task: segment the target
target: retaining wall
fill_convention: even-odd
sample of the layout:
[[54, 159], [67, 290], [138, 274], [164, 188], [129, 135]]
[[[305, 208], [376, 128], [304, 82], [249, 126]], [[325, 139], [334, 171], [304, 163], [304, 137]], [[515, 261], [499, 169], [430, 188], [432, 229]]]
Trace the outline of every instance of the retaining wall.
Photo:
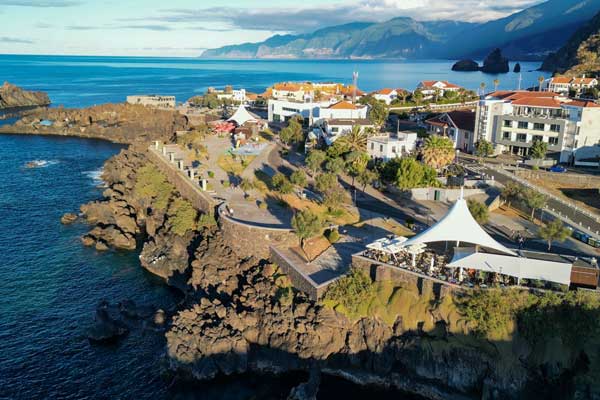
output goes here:
[[418, 288], [420, 294], [428, 290], [432, 290], [438, 298], [443, 298], [446, 294], [458, 291], [465, 291], [465, 288], [448, 282], [416, 273], [415, 272], [399, 268], [383, 263], [375, 261], [365, 257], [356, 254], [352, 256], [352, 266], [361, 269], [375, 281], [391, 281], [395, 283], [401, 283]]
[[166, 175], [169, 182], [174, 185], [184, 198], [190, 202], [196, 209], [208, 214], [214, 215], [215, 211], [216, 203], [210, 196], [201, 190], [199, 186], [195, 186], [194, 184], [184, 172], [176, 168], [176, 166], [157, 153], [154, 149], [150, 148], [147, 152], [149, 159]]
[[222, 232], [230, 247], [235, 251], [237, 255], [243, 258], [254, 256], [260, 259], [267, 259], [270, 255], [269, 247], [272, 245], [287, 247], [298, 244], [298, 239], [293, 230], [285, 229], [268, 228], [257, 226], [230, 218], [224, 210], [224, 205], [219, 207], [218, 218], [218, 222]]
[[302, 291], [308, 295], [311, 300], [318, 301], [325, 294], [327, 287], [334, 281], [331, 281], [318, 285], [307, 275], [296, 267], [293, 261], [287, 257], [279, 250], [272, 245], [270, 248], [270, 260], [279, 266], [283, 273], [287, 275], [295, 289]]
[[582, 185], [592, 188], [600, 188], [600, 176], [584, 174], [562, 173], [555, 173], [543, 171], [537, 171], [518, 169], [513, 172], [519, 177], [527, 179], [531, 179], [548, 180], [560, 185], [565, 185], [565, 187], [572, 187], [573, 184]]

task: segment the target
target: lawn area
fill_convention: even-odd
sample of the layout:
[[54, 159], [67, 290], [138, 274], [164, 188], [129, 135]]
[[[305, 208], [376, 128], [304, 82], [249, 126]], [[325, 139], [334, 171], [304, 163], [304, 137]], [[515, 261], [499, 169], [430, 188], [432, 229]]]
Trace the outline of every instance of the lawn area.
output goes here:
[[347, 225], [356, 223], [361, 219], [357, 212], [351, 212], [348, 208], [344, 208], [331, 212], [324, 206], [314, 201], [300, 198], [295, 193], [283, 195], [279, 193], [273, 192], [272, 195], [280, 198], [288, 204], [292, 208], [296, 210], [303, 210], [308, 209], [320, 216], [322, 221], [336, 225]]
[[222, 169], [229, 174], [236, 175], [241, 175], [246, 168], [252, 161], [257, 156], [233, 156], [227, 153], [220, 156], [217, 161], [217, 165]]

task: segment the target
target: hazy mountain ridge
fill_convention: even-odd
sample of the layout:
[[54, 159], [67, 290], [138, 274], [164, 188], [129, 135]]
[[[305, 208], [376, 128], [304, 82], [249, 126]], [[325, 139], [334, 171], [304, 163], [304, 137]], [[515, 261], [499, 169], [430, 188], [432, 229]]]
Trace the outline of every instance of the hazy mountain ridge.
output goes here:
[[310, 34], [294, 35], [277, 35], [259, 43], [248, 43], [207, 50], [201, 56], [205, 58], [428, 58], [480, 58], [499, 46], [508, 57], [524, 59], [541, 59], [560, 48], [581, 25], [600, 10], [600, 0], [550, 0], [504, 18], [480, 24], [457, 21], [417, 21], [408, 17], [400, 17], [379, 23], [353, 23], [321, 29]]
[[569, 76], [579, 76], [585, 74], [589, 74], [596, 75], [600, 74], [600, 12], [586, 24], [579, 29], [559, 51], [549, 56], [544, 62], [542, 69], [548, 71], [563, 73]]

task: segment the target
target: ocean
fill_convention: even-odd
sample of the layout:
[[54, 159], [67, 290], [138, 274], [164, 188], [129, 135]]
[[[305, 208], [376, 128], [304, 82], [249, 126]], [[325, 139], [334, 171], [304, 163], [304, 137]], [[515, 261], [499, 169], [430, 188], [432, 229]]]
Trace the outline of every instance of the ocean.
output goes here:
[[[140, 267], [136, 252], [99, 252], [82, 246], [79, 239], [89, 228], [83, 223], [61, 226], [59, 219], [64, 212], [77, 212], [81, 204], [101, 197], [99, 174], [105, 160], [120, 151], [122, 146], [101, 141], [71, 138], [0, 135], [0, 253], [3, 257], [0, 270], [0, 398], [21, 399], [59, 398], [64, 399], [245, 399], [250, 398], [275, 399], [284, 397], [302, 378], [297, 376], [271, 379], [247, 376], [224, 379], [200, 385], [171, 385], [171, 377], [165, 376], [164, 339], [162, 334], [139, 327], [118, 343], [110, 346], [91, 345], [84, 331], [92, 322], [96, 305], [103, 299], [116, 302], [129, 298], [141, 304], [172, 309], [180, 299], [180, 295]], [[221, 87], [227, 84], [260, 92], [275, 81], [301, 80], [350, 82], [352, 70], [359, 70], [361, 89], [372, 90], [385, 86], [413, 88], [420, 79], [444, 79], [474, 89], [483, 81], [490, 83], [496, 77], [477, 73], [458, 73], [450, 71], [451, 61], [392, 62], [388, 61], [214, 61], [191, 59], [100, 57], [0, 56], [0, 78], [28, 89], [47, 91], [55, 106], [80, 107], [109, 102], [122, 102], [128, 94], [143, 93], [174, 94], [180, 101], [200, 93], [210, 86]], [[325, 378], [319, 398], [328, 399], [341, 395], [349, 399], [371, 396], [406, 400], [414, 397], [353, 386], [336, 379]], [[539, 75], [537, 63], [523, 63], [523, 82], [535, 83]], [[518, 78], [515, 73], [499, 76], [501, 88], [515, 87]], [[47, 161], [42, 168], [26, 168], [25, 164], [34, 160]]]
[[[175, 95], [178, 101], [182, 102], [195, 95], [204, 93], [208, 87], [223, 87], [228, 84], [236, 88], [243, 88], [253, 92], [261, 93], [269, 86], [278, 81], [334, 81], [351, 83], [353, 70], [359, 73], [359, 87], [365, 91], [373, 91], [384, 87], [414, 89], [420, 80], [447, 80], [472, 90], [477, 90], [483, 81], [489, 90], [494, 87], [493, 80], [500, 79], [499, 89], [516, 89], [519, 84], [519, 74], [512, 73], [493, 75], [476, 72], [451, 72], [453, 61], [443, 60], [393, 61], [361, 60], [210, 60], [187, 58], [100, 57], [0, 55], [0, 80], [5, 80], [31, 90], [41, 90], [48, 93], [55, 106], [78, 107], [111, 102], [123, 102], [128, 94], [152, 94]], [[538, 62], [522, 62], [522, 87], [538, 86], [538, 77], [549, 74], [536, 71], [542, 64]], [[511, 70], [515, 63], [511, 61]]]

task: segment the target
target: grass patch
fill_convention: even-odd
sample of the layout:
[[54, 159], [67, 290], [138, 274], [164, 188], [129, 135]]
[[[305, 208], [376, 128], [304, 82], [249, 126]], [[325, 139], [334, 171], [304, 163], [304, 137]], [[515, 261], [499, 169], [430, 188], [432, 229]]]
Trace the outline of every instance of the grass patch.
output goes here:
[[227, 153], [220, 156], [217, 161], [217, 165], [223, 170], [229, 174], [236, 175], [241, 175], [246, 168], [252, 161], [257, 156], [237, 156]]

